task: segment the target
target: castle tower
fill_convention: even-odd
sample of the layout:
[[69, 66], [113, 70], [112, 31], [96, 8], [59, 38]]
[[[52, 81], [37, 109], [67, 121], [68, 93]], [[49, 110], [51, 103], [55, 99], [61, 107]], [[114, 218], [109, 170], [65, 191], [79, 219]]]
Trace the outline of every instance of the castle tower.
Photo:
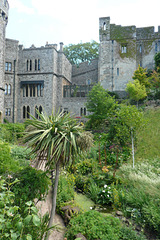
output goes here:
[[[4, 80], [5, 62], [5, 33], [6, 27], [8, 20], [8, 15], [9, 5], [7, 0], [0, 0], [0, 88], [3, 88], [4, 88]], [[4, 91], [1, 89], [0, 90], [0, 122], [1, 122], [3, 118], [4, 106]]]

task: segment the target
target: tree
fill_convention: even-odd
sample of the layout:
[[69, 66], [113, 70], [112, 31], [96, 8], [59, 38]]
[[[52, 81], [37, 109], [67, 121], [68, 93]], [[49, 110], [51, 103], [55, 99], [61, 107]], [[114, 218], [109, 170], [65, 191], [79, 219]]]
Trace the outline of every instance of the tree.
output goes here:
[[93, 87], [89, 93], [86, 105], [87, 109], [91, 114], [88, 116], [89, 120], [86, 124], [87, 127], [91, 129], [97, 129], [101, 127], [101, 125], [103, 125], [102, 128], [104, 128], [104, 124], [106, 120], [107, 121], [113, 113], [117, 106], [117, 104], [114, 98], [110, 96], [107, 90], [106, 90], [98, 83], [97, 85], [93, 86]]
[[155, 69], [159, 68], [159, 72], [160, 70], [160, 52], [158, 52], [155, 56], [154, 58], [155, 62]]
[[[60, 165], [66, 166], [73, 163], [75, 157], [82, 151], [86, 150], [90, 145], [92, 143], [90, 135], [83, 134], [83, 128], [77, 123], [75, 119], [71, 118], [69, 114], [59, 113], [48, 116], [42, 113], [40, 114], [37, 110], [37, 114], [39, 115], [40, 120], [38, 120], [33, 116], [31, 115], [32, 119], [27, 119], [26, 124], [29, 128], [25, 136], [24, 141], [28, 143], [32, 148], [31, 154], [36, 153], [37, 155], [37, 161], [45, 162], [45, 166], [47, 166], [51, 171], [55, 166], [56, 172], [53, 190], [52, 206], [49, 224], [48, 227], [51, 228], [55, 214], [56, 204], [56, 200], [58, 183], [60, 170]], [[86, 137], [88, 138], [85, 145], [82, 143]], [[49, 236], [48, 234], [47, 240]]]
[[89, 62], [93, 59], [98, 57], [99, 48], [99, 44], [95, 41], [91, 41], [93, 42], [80, 43], [76, 44], [69, 44], [69, 45], [64, 47], [63, 52], [64, 50], [64, 53], [68, 59], [72, 64], [76, 64], [77, 65], [82, 62], [89, 61]]
[[141, 84], [140, 83], [138, 79], [136, 79], [132, 82], [129, 82], [126, 87], [126, 91], [129, 95], [129, 97], [132, 101], [133, 100], [137, 101], [137, 107], [138, 105], [138, 101], [145, 98], [147, 95], [147, 94], [146, 90], [145, 85]]
[[142, 68], [139, 64], [137, 71], [136, 69], [132, 78], [135, 80], [139, 80], [139, 82], [142, 86], [143, 84], [147, 90], [148, 92], [148, 90], [150, 86], [150, 85], [147, 75], [148, 74], [146, 69]]
[[134, 143], [136, 139], [136, 134], [138, 130], [141, 126], [142, 127], [145, 122], [143, 116], [143, 112], [139, 111], [135, 106], [127, 105], [120, 104], [120, 107], [117, 109], [116, 114], [116, 118], [112, 121], [114, 121], [113, 127], [114, 125], [114, 139], [113, 141], [118, 143], [119, 145], [123, 146], [123, 145], [131, 142], [132, 148], [133, 164], [133, 169], [134, 167]]
[[151, 89], [154, 91], [155, 95], [159, 93], [160, 91], [160, 73], [159, 68], [158, 66], [157, 71], [154, 70], [150, 77]]

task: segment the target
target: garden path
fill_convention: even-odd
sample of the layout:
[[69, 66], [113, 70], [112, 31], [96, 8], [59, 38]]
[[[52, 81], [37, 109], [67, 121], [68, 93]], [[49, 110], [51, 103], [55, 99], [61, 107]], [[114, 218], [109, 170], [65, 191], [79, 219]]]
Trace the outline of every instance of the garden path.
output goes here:
[[[65, 227], [63, 219], [57, 214], [55, 216], [54, 223], [52, 223], [57, 225], [62, 229], [59, 231], [56, 230], [52, 231], [52, 232], [49, 238], [49, 240], [64, 240]], [[49, 191], [49, 193], [44, 201], [41, 201], [37, 203], [37, 206], [41, 215], [43, 215], [47, 212], [50, 212], [51, 210], [51, 191]]]

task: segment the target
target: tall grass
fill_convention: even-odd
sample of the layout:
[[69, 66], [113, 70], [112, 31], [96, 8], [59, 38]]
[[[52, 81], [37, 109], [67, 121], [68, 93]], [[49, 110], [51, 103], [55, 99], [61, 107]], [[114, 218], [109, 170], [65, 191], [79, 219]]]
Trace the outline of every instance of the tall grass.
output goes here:
[[136, 153], [136, 160], [139, 161], [144, 161], [144, 159], [148, 159], [151, 161], [155, 158], [160, 158], [160, 108], [156, 108], [158, 109], [149, 109], [145, 111], [145, 117], [148, 121], [145, 127], [139, 131], [137, 138], [138, 138]]

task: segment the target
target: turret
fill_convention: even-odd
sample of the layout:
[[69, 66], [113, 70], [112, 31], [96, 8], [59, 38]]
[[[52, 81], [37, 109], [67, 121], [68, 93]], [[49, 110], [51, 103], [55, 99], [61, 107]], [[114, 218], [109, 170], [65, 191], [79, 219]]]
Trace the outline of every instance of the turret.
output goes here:
[[6, 27], [8, 20], [8, 15], [9, 5], [7, 0], [0, 0], [0, 89], [0, 121], [1, 123], [3, 119], [4, 105], [4, 91], [1, 90], [4, 88], [4, 72], [5, 66], [4, 68], [5, 62], [5, 35]]
[[99, 38], [100, 42], [103, 41], [110, 40], [110, 17], [101, 17], [103, 18], [99, 18]]

